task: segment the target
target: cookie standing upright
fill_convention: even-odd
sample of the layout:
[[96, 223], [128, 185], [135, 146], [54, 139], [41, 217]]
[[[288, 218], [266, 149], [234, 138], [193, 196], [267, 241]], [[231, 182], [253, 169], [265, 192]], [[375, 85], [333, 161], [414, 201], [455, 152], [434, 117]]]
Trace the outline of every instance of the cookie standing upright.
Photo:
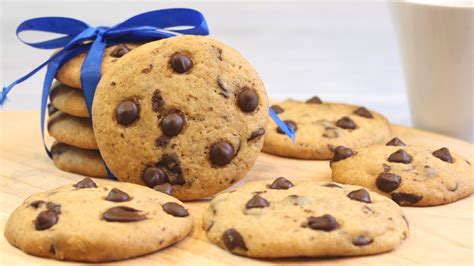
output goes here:
[[336, 153], [331, 163], [333, 181], [341, 183], [360, 185], [385, 195], [401, 205], [418, 206], [430, 206], [450, 203], [470, 195], [474, 193], [474, 173], [471, 162], [459, 155], [450, 152], [448, 148], [444, 147], [433, 148], [424, 146], [408, 146], [396, 137], [385, 145], [376, 145], [354, 150], [344, 147], [336, 147]]
[[189, 234], [193, 225], [192, 219], [184, 205], [176, 199], [163, 193], [139, 185], [86, 178], [78, 183], [66, 185], [50, 191], [35, 194], [26, 199], [10, 216], [5, 227], [5, 237], [10, 244], [32, 255], [63, 260], [94, 262], [100, 262], [120, 260], [147, 254], [162, 249], [179, 241]]
[[203, 227], [210, 241], [233, 253], [253, 257], [275, 258], [280, 257], [313, 256], [323, 257], [330, 256], [349, 256], [375, 254], [392, 250], [408, 237], [409, 232], [408, 223], [400, 207], [389, 199], [360, 187], [326, 182], [293, 182], [282, 176], [273, 181], [257, 181], [248, 183], [232, 192], [220, 194], [213, 199], [203, 216]]
[[331, 159], [334, 153], [335, 147], [342, 145], [347, 147], [356, 148], [363, 147], [374, 144], [383, 143], [389, 139], [391, 134], [390, 126], [386, 118], [379, 114], [363, 107], [346, 104], [322, 102], [318, 97], [314, 97], [304, 102], [292, 100], [287, 100], [272, 106], [271, 107], [289, 127], [296, 131], [296, 138], [294, 143], [279, 129], [275, 123], [269, 123], [267, 127], [263, 151], [268, 153], [286, 157], [305, 159]]
[[268, 100], [264, 86], [255, 70], [233, 49], [208, 37], [198, 36], [179, 36], [145, 44], [125, 55], [102, 78], [96, 90], [93, 107], [93, 124], [99, 148], [106, 163], [113, 173], [122, 181], [144, 184], [151, 187], [169, 182], [173, 187], [173, 195], [183, 200], [197, 199], [217, 193], [244, 177], [254, 163], [263, 143], [263, 137], [268, 118]]

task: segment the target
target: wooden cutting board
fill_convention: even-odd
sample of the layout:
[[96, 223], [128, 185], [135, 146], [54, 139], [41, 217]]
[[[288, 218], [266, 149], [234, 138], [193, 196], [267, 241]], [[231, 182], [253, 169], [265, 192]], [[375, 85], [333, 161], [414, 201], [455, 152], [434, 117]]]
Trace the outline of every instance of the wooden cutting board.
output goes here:
[[[432, 264], [474, 264], [473, 242], [474, 196], [443, 206], [421, 208], [409, 207], [403, 208], [410, 223], [411, 236], [394, 251], [380, 255], [345, 258], [318, 259], [304, 258], [269, 260], [257, 260], [233, 255], [209, 243], [201, 226], [201, 216], [208, 204], [209, 200], [202, 200], [186, 204], [194, 218], [195, 226], [190, 237], [167, 249], [142, 257], [119, 262], [125, 264], [149, 264], [153, 263], [198, 264], [206, 265], [219, 264], [241, 265], [267, 263], [344, 264], [386, 264], [390, 263], [405, 264], [417, 263]], [[45, 153], [42, 146], [39, 127], [39, 113], [35, 112], [0, 112], [1, 137], [0, 150], [0, 195], [1, 207], [0, 228], [2, 233], [9, 215], [25, 198], [34, 193], [43, 191], [81, 180], [81, 176], [67, 173], [57, 170]], [[317, 161], [286, 159], [262, 153], [254, 166], [245, 179], [233, 186], [235, 188], [251, 180], [260, 179], [272, 180], [279, 176], [289, 177], [294, 180], [330, 180], [331, 172], [327, 161]], [[419, 130], [393, 125], [393, 135], [399, 137], [408, 144], [422, 144], [437, 148], [446, 146], [452, 151], [474, 161], [474, 145], [452, 138]], [[28, 265], [41, 264], [48, 265], [66, 263], [28, 255], [9, 245], [5, 238], [1, 236], [0, 255], [0, 265], [17, 264]]]

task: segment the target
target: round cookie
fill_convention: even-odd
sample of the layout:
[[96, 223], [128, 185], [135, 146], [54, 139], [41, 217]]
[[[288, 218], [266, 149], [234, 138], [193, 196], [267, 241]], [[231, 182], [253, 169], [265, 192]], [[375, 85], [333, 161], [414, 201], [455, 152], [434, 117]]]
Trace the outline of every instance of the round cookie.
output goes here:
[[66, 143], [55, 142], [51, 148], [52, 158], [55, 166], [59, 169], [68, 172], [89, 176], [101, 178], [106, 178], [108, 177], [103, 160], [102, 159], [98, 150], [84, 149], [79, 148], [65, 144]]
[[220, 194], [213, 199], [203, 216], [203, 227], [210, 241], [233, 253], [246, 256], [268, 258], [306, 256], [322, 257], [333, 256], [349, 256], [375, 254], [392, 250], [408, 237], [409, 233], [408, 223], [400, 207], [392, 201], [380, 195], [357, 186], [323, 182], [293, 182], [280, 176], [274, 181], [254, 181], [228, 193]]
[[179, 36], [146, 44], [130, 52], [103, 76], [97, 88], [92, 111], [95, 135], [102, 155], [109, 168], [122, 181], [144, 184], [151, 187], [165, 183], [171, 183], [174, 196], [182, 200], [192, 200], [212, 195], [228, 187], [245, 176], [254, 163], [263, 144], [263, 137], [268, 118], [268, 100], [264, 86], [255, 70], [233, 49], [215, 40], [201, 36]]
[[121, 260], [146, 254], [162, 249], [175, 243], [186, 237], [192, 229], [193, 223], [192, 218], [181, 202], [172, 197], [145, 187], [132, 184], [86, 178], [76, 184], [69, 184], [50, 191], [35, 194], [26, 199], [10, 216], [5, 227], [5, 237], [10, 244], [29, 254], [61, 260], [92, 262], [100, 262]]
[[50, 93], [50, 99], [52, 106], [67, 114], [78, 117], [90, 117], [86, 106], [84, 95], [82, 90], [75, 89], [63, 84], [58, 81], [55, 81], [52, 86]]
[[[56, 78], [64, 84], [73, 88], [82, 88], [80, 77], [81, 68], [84, 61], [86, 57], [87, 53], [82, 53], [75, 57], [70, 60], [59, 69], [57, 73]], [[122, 44], [110, 46], [104, 49], [101, 72], [104, 73], [109, 69], [125, 54], [141, 45], [139, 44], [128, 43], [126, 44]]]
[[60, 111], [55, 112], [49, 117], [47, 125], [49, 134], [58, 141], [77, 147], [85, 149], [97, 149], [98, 147], [95, 138], [94, 133], [90, 119], [86, 118], [75, 117], [67, 114]]
[[429, 206], [445, 204], [459, 200], [474, 193], [474, 172], [470, 161], [458, 155], [452, 153], [446, 148], [437, 149], [421, 146], [406, 146], [400, 139], [396, 138], [385, 145], [375, 145], [353, 151], [344, 147], [336, 147], [336, 153], [331, 163], [333, 181], [363, 186], [380, 193], [391, 198], [400, 205], [419, 206]]
[[272, 154], [285, 157], [304, 159], [331, 159], [334, 153], [334, 148], [341, 145], [352, 148], [358, 148], [387, 141], [391, 136], [390, 126], [386, 118], [376, 112], [367, 110], [363, 107], [338, 103], [323, 103], [318, 97], [314, 97], [305, 102], [291, 100], [287, 100], [271, 107], [288, 126], [296, 130], [296, 140], [294, 144], [274, 123], [269, 123], [267, 127], [263, 151]]

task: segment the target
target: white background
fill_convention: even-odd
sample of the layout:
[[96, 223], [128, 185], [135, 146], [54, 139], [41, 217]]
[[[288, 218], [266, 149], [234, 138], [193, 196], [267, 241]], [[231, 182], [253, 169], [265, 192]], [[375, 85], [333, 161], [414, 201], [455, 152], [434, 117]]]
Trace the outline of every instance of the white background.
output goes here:
[[[42, 16], [60, 16], [73, 17], [84, 21], [91, 25], [113, 25], [129, 17], [142, 12], [171, 7], [188, 7], [197, 9], [204, 13], [211, 30], [211, 36], [237, 49], [250, 61], [260, 74], [272, 99], [284, 99], [290, 97], [298, 99], [306, 99], [318, 94], [324, 101], [339, 101], [358, 104], [374, 109], [384, 114], [394, 123], [411, 125], [405, 90], [405, 86], [396, 37], [392, 25], [387, 3], [383, 1], [196, 1], [22, 1], [1, 0], [1, 14], [1, 71], [0, 84], [4, 86], [32, 69], [48, 58], [51, 52], [47, 50], [39, 50], [26, 46], [16, 39], [15, 30], [18, 24], [27, 19]], [[45, 71], [13, 89], [3, 110], [39, 110], [42, 79]]]

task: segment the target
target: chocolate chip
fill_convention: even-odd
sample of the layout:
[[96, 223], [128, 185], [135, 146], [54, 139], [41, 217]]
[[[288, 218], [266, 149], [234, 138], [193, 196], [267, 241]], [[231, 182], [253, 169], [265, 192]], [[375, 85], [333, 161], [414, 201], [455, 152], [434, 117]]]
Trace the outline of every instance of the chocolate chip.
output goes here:
[[353, 112], [353, 113], [359, 116], [371, 119], [373, 118], [373, 115], [364, 107], [360, 107]]
[[128, 100], [123, 100], [117, 107], [115, 111], [115, 115], [116, 119], [119, 124], [127, 126], [131, 124], [138, 119], [139, 115], [139, 109], [137, 105], [134, 101]]
[[116, 188], [112, 188], [108, 195], [106, 196], [105, 200], [115, 202], [123, 202], [131, 200], [130, 196], [126, 193]]
[[405, 150], [401, 149], [399, 149], [399, 150], [393, 153], [389, 156], [387, 160], [390, 162], [399, 163], [408, 164], [412, 162], [412, 158], [410, 156]]
[[184, 185], [186, 182], [183, 175], [178, 158], [175, 154], [164, 154], [159, 162], [158, 162], [157, 166], [163, 171], [170, 181], [170, 184], [175, 185]]
[[[291, 129], [295, 132], [296, 132], [297, 128], [297, 126], [295, 122], [291, 120], [284, 120], [283, 122]], [[277, 132], [281, 134], [285, 134], [278, 126], [277, 128]]]
[[59, 110], [50, 103], [49, 102], [47, 106], [48, 110], [48, 115], [50, 116], [54, 113], [58, 111]]
[[117, 58], [119, 58], [121, 57], [130, 51], [130, 50], [126, 45], [122, 44], [115, 47], [115, 48], [110, 54], [110, 56]]
[[169, 181], [166, 175], [163, 170], [157, 167], [147, 167], [143, 173], [142, 178], [143, 182], [149, 187], [151, 188]]
[[321, 104], [322, 102], [319, 97], [315, 96], [311, 98], [306, 101], [306, 103], [311, 104]]
[[277, 114], [283, 113], [284, 111], [285, 110], [281, 107], [277, 105], [272, 105], [270, 108]]
[[186, 55], [178, 53], [177, 53], [172, 56], [170, 60], [170, 64], [173, 70], [178, 73], [181, 74], [188, 72], [192, 67], [193, 65], [192, 60]]
[[153, 65], [151, 64], [150, 63], [148, 67], [141, 70], [141, 73], [145, 74], [149, 74], [153, 68]]
[[344, 129], [355, 129], [356, 127], [356, 125], [354, 121], [349, 117], [345, 116], [336, 121], [336, 126], [337, 126]]
[[242, 237], [238, 231], [232, 228], [227, 230], [226, 230], [223, 235], [223, 240], [224, 244], [229, 251], [233, 251], [234, 249], [239, 248], [245, 250], [247, 250], [245, 243]]
[[46, 210], [39, 213], [35, 220], [35, 229], [40, 231], [41, 230], [45, 230], [50, 228], [57, 223], [59, 218], [57, 213], [54, 211], [50, 210]]
[[391, 193], [391, 196], [392, 200], [393, 200], [400, 205], [404, 205], [405, 206], [414, 204], [420, 201], [423, 197], [419, 195], [407, 193], [399, 192], [397, 193]]
[[353, 239], [352, 243], [357, 246], [364, 246], [372, 243], [373, 241], [373, 239], [360, 235], [354, 239]]
[[269, 202], [258, 194], [256, 194], [247, 202], [246, 207], [247, 209], [256, 208], [263, 208], [269, 206], [270, 204]]
[[280, 178], [275, 179], [271, 185], [270, 186], [271, 189], [281, 189], [286, 190], [294, 186], [292, 182], [287, 179], [283, 177], [278, 177]]
[[170, 140], [169, 136], [163, 135], [159, 137], [155, 140], [155, 146], [158, 147], [162, 148], [167, 146], [169, 144]]
[[325, 131], [322, 136], [326, 138], [338, 138], [339, 136], [339, 135], [336, 128], [335, 128], [327, 127], [329, 128], [325, 128]]
[[453, 161], [452, 157], [448, 148], [444, 147], [440, 149], [433, 152], [432, 154], [436, 157], [443, 161], [450, 163], [453, 163]]
[[160, 124], [163, 133], [170, 137], [176, 136], [177, 135], [181, 132], [184, 127], [185, 121], [184, 115], [181, 112], [174, 110], [165, 115]]
[[332, 159], [331, 158], [331, 162], [336, 162], [350, 157], [353, 155], [353, 151], [349, 148], [342, 146], [337, 146], [334, 151], [334, 155]]
[[218, 87], [220, 88], [221, 92], [219, 94], [225, 98], [227, 98], [226, 99], [230, 97], [230, 91], [228, 87], [228, 84], [220, 77], [218, 77], [217, 80]]
[[237, 98], [237, 102], [239, 107], [242, 111], [247, 113], [252, 112], [258, 107], [259, 101], [257, 94], [254, 90], [248, 88], [244, 88], [239, 94]]
[[329, 183], [322, 186], [332, 188], [338, 187], [336, 188], [342, 188], [342, 187], [334, 183]]
[[376, 180], [376, 185], [379, 190], [386, 192], [390, 192], [396, 189], [400, 186], [401, 181], [400, 177], [391, 173], [387, 173], [385, 172], [380, 174], [379, 174]]
[[38, 200], [31, 202], [29, 206], [30, 206], [36, 209], [40, 207], [41, 205], [45, 203], [45, 201], [41, 200]]
[[108, 209], [107, 211], [103, 213], [103, 219], [110, 222], [131, 222], [140, 221], [146, 219], [146, 215], [139, 214], [140, 211], [130, 207], [124, 206], [116, 206], [118, 207], [113, 207]]
[[370, 194], [364, 189], [360, 189], [352, 191], [346, 195], [351, 199], [367, 203], [371, 203], [371, 201]]
[[406, 146], [406, 144], [398, 138], [396, 137], [394, 138], [387, 143], [386, 142], [386, 146]]
[[211, 147], [210, 154], [210, 159], [214, 165], [222, 166], [226, 165], [231, 162], [231, 161], [234, 157], [235, 151], [234, 153], [234, 149], [232, 145], [226, 142], [218, 142]]
[[252, 132], [250, 138], [247, 140], [250, 141], [256, 139], [258, 139], [264, 135], [265, 133], [265, 129], [263, 128], [258, 128], [258, 129]]
[[391, 168], [389, 165], [385, 164], [383, 164], [383, 165], [384, 172], [388, 172], [392, 169]]
[[307, 221], [308, 223], [308, 227], [314, 230], [320, 230], [328, 232], [336, 229], [340, 226], [339, 225], [334, 217], [328, 214], [326, 214], [318, 217], [310, 216]]
[[155, 90], [151, 99], [152, 101], [152, 110], [155, 112], [159, 113], [163, 111], [164, 109], [164, 99], [162, 98], [160, 90]]
[[165, 183], [163, 184], [157, 185], [154, 187], [153, 188], [154, 190], [170, 195], [172, 195], [172, 187], [169, 183]]
[[54, 202], [48, 202], [46, 206], [47, 209], [54, 212], [58, 214], [61, 214], [61, 205], [53, 203]]
[[91, 178], [87, 177], [85, 178], [74, 185], [74, 187], [81, 189], [86, 188], [97, 188], [97, 186], [93, 180]]
[[185, 217], [189, 216], [189, 214], [187, 210], [182, 206], [174, 202], [168, 202], [164, 204], [163, 203], [162, 207], [165, 212], [173, 216], [178, 217]]

